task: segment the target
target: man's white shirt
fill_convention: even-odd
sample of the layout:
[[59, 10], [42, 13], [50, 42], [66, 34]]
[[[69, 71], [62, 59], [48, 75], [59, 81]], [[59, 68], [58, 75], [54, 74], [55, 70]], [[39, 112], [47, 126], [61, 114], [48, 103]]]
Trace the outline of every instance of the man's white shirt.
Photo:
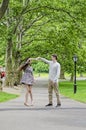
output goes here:
[[54, 82], [58, 82], [58, 80], [60, 77], [60, 72], [61, 68], [59, 63], [57, 62], [50, 61], [44, 58], [40, 58], [40, 60], [44, 61], [45, 63], [49, 64], [49, 80], [52, 80]]

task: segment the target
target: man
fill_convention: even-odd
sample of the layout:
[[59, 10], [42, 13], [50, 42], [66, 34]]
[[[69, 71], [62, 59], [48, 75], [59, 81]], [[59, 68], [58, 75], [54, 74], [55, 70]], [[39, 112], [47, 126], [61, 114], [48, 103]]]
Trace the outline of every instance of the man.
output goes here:
[[60, 76], [60, 65], [57, 61], [57, 55], [53, 54], [51, 57], [52, 60], [50, 61], [44, 58], [38, 57], [37, 59], [42, 61], [48, 64], [49, 64], [49, 84], [48, 88], [49, 98], [49, 104], [45, 105], [48, 106], [52, 106], [53, 104], [52, 99], [53, 89], [54, 89], [56, 96], [57, 100], [57, 104], [56, 107], [62, 106], [61, 105], [61, 103], [59, 95], [58, 84], [58, 80]]

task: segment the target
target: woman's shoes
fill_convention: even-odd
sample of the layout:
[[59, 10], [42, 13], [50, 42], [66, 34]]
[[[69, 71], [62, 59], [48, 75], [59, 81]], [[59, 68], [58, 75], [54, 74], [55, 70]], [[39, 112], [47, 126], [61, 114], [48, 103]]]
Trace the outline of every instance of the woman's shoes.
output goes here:
[[33, 103], [32, 101], [30, 105], [26, 103], [23, 104], [28, 107], [30, 106], [34, 106]]
[[29, 105], [30, 104], [24, 103], [24, 105], [28, 107]]

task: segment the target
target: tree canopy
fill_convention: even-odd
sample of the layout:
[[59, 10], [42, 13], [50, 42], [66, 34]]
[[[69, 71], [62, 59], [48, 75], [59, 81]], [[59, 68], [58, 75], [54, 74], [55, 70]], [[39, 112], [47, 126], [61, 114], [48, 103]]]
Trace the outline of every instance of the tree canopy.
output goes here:
[[50, 59], [50, 57], [52, 53], [56, 53], [58, 55], [58, 59], [61, 64], [63, 72], [73, 73], [73, 62], [72, 58], [75, 53], [78, 57], [78, 70], [80, 73], [80, 69], [84, 71], [86, 71], [86, 18], [86, 1], [84, 0], [57, 0], [53, 0], [53, 2], [50, 0], [14, 0], [16, 1], [11, 0], [6, 14], [1, 21], [0, 26], [0, 44], [1, 48], [0, 55], [1, 55], [0, 62], [1, 66], [2, 64], [6, 66], [7, 73], [11, 70], [11, 71], [15, 69], [20, 65], [22, 61], [28, 57], [34, 57], [41, 56]]

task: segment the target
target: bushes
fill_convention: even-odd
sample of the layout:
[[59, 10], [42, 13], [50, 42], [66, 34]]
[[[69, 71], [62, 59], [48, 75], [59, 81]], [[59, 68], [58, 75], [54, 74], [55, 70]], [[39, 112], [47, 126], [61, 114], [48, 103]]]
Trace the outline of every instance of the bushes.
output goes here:
[[42, 62], [37, 62], [39, 63], [34, 63], [33, 66], [34, 71], [38, 73], [42, 73], [43, 72], [48, 73], [49, 70], [48, 65]]

